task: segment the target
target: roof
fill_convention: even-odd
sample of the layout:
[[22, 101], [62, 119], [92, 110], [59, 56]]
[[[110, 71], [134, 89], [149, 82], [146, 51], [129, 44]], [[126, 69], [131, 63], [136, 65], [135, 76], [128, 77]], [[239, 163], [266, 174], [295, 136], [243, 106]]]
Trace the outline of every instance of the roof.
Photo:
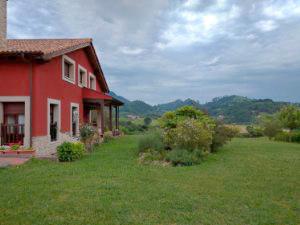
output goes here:
[[101, 93], [97, 91], [91, 89], [85, 88], [83, 88], [83, 98], [87, 100], [110, 100], [113, 98], [109, 95], [104, 93]]
[[92, 43], [92, 39], [86, 38], [84, 39], [8, 39], [6, 42], [6, 46], [1, 48], [0, 50], [0, 54], [11, 54], [15, 53], [16, 54], [20, 53], [31, 54], [49, 55], [61, 52], [70, 49], [86, 47]]
[[98, 57], [92, 43], [92, 38], [82, 38], [80, 39], [10, 39], [6, 40], [5, 46], [0, 47], [0, 57], [2, 56], [6, 57], [7, 56], [21, 55], [28, 56], [43, 60], [49, 60], [54, 57], [61, 55], [80, 49], [85, 48], [87, 49], [87, 53], [92, 63], [95, 68], [95, 73], [101, 85], [105, 92], [110, 92], [104, 76]]

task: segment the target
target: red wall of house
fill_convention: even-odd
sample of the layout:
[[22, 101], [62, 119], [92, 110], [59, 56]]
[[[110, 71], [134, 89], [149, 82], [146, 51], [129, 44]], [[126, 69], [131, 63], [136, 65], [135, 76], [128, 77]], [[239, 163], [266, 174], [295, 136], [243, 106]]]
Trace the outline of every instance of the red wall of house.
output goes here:
[[[61, 101], [61, 132], [70, 132], [70, 103], [78, 103], [80, 108], [80, 124], [83, 120], [83, 113], [82, 90], [78, 85], [78, 64], [87, 69], [88, 73], [93, 73], [93, 69], [84, 50], [78, 50], [66, 55], [76, 62], [75, 74], [76, 80], [75, 84], [70, 83], [62, 79], [62, 56], [57, 57], [46, 63], [40, 64], [35, 64], [33, 68], [33, 113], [33, 119], [32, 136], [43, 136], [47, 135], [47, 99], [49, 98]], [[98, 82], [97, 83], [96, 87], [98, 91], [102, 92]]]
[[30, 67], [28, 63], [18, 62], [12, 62], [7, 61], [3, 62], [0, 62], [0, 96], [29, 96], [30, 90], [29, 91], [30, 84], [29, 86], [30, 81], [29, 77]]

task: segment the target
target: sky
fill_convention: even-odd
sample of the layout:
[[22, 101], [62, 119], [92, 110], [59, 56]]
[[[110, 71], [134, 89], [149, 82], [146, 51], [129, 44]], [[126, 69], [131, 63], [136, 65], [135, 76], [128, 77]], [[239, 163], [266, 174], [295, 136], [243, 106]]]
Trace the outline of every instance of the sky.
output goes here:
[[131, 100], [142, 100], [153, 105], [179, 99], [191, 98], [204, 103], [215, 97], [234, 94], [255, 98], [268, 98], [285, 101], [300, 102], [300, 0], [150, 0], [30, 0], [8, 0], [8, 38], [79, 38], [92, 37], [105, 75], [111, 90]]

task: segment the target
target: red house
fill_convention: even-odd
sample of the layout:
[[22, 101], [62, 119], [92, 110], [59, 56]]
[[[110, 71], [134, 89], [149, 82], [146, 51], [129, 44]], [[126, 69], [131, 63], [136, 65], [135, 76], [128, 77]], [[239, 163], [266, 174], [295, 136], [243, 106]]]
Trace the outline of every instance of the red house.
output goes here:
[[[80, 124], [89, 123], [98, 128], [101, 135], [106, 128], [115, 134], [118, 134], [119, 108], [123, 103], [109, 96], [109, 89], [91, 39], [46, 39], [24, 40], [12, 40], [6, 39], [6, 0], [0, 0], [0, 128], [0, 145], [7, 145], [11, 143], [20, 143], [26, 147], [34, 147], [38, 156], [48, 156], [55, 152], [58, 145], [65, 141], [73, 141], [78, 140]], [[105, 114], [109, 122], [105, 124]]]

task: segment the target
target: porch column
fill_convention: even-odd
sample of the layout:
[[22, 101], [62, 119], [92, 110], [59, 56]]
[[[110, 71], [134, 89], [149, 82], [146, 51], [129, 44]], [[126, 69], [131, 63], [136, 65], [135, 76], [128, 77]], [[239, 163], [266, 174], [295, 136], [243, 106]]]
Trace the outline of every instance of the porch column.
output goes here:
[[101, 107], [100, 111], [101, 117], [101, 133], [104, 134], [105, 128], [105, 123], [104, 125], [105, 117], [104, 119], [105, 114], [104, 116], [105, 108], [104, 110], [105, 105], [104, 104], [104, 100], [102, 100], [101, 103]]
[[119, 106], [117, 106], [117, 130], [119, 130]]
[[117, 110], [117, 106], [115, 106], [115, 128], [117, 131], [118, 127], [118, 117]]
[[109, 127], [110, 131], [113, 131], [112, 114], [112, 107], [113, 106], [109, 105]]

